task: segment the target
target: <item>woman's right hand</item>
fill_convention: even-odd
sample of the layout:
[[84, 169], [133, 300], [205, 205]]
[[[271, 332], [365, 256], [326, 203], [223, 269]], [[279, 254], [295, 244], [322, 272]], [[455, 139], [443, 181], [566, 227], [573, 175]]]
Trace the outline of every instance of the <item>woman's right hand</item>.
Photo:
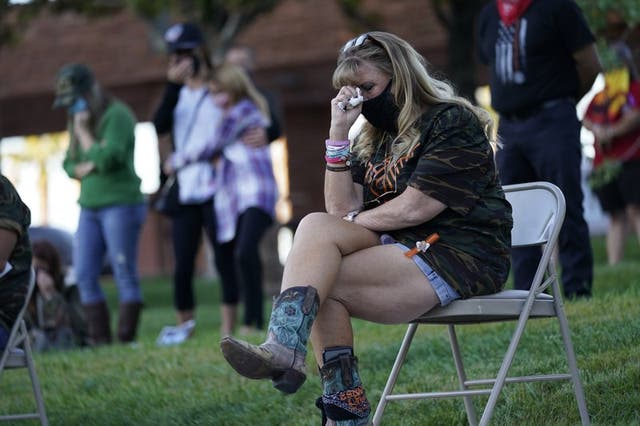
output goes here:
[[359, 96], [355, 86], [343, 86], [339, 91], [335, 98], [331, 99], [331, 124], [329, 134], [329, 139], [336, 140], [347, 140], [349, 130], [360, 114], [362, 109], [362, 104], [358, 105], [355, 107], [349, 107], [345, 110], [341, 109], [338, 104], [348, 105], [348, 102], [351, 97]]
[[193, 59], [189, 57], [178, 57], [171, 60], [167, 70], [167, 81], [178, 84], [183, 84], [187, 79], [193, 75]]

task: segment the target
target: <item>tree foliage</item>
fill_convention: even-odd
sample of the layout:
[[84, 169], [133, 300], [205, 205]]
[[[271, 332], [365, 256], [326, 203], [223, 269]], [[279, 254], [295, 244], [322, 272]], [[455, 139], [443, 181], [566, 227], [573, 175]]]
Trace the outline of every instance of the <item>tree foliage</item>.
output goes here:
[[577, 0], [585, 15], [592, 29], [597, 32], [602, 31], [606, 25], [606, 15], [608, 11], [616, 11], [622, 16], [628, 24], [632, 26], [640, 24], [640, 2], [637, 0]]
[[90, 1], [80, 0], [58, 0], [53, 2], [46, 0], [33, 0], [24, 4], [12, 4], [7, 0], [0, 0], [0, 46], [16, 41], [31, 19], [45, 9], [53, 13], [58, 13], [70, 11], [90, 17], [98, 17], [121, 11], [128, 7], [153, 25], [151, 26], [161, 32], [168, 24], [170, 19], [194, 22], [201, 27], [216, 57], [222, 55], [233, 42], [237, 35], [260, 15], [272, 11], [281, 0], [94, 0]]
[[[172, 21], [180, 20], [192, 22], [200, 26], [212, 51], [214, 60], [220, 59], [232, 44], [237, 36], [259, 16], [271, 11], [279, 4], [281, 0], [90, 0], [32, 0], [24, 4], [13, 4], [8, 0], [0, 0], [0, 47], [16, 41], [28, 25], [29, 21], [45, 9], [53, 13], [60, 13], [70, 11], [90, 17], [99, 17], [119, 12], [127, 8], [133, 11], [147, 21], [158, 32], [164, 31]], [[361, 0], [335, 0], [341, 10], [347, 18], [354, 32], [361, 32], [380, 27], [381, 18], [377, 13], [364, 11]]]
[[628, 43], [628, 37], [633, 29], [637, 31], [640, 24], [640, 2], [637, 0], [576, 0], [582, 9], [591, 28], [596, 33], [598, 50], [601, 62], [605, 70], [609, 70], [620, 66], [622, 62], [618, 52], [606, 43], [607, 41], [604, 36], [606, 32], [607, 22], [607, 16], [609, 12], [615, 12], [627, 23], [629, 31], [626, 34]]

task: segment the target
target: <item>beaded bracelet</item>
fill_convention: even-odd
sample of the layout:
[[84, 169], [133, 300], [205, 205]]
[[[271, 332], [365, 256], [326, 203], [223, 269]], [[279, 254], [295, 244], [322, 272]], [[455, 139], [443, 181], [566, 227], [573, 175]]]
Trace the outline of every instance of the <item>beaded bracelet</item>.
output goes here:
[[349, 140], [340, 141], [336, 141], [328, 139], [325, 142], [326, 148], [326, 152], [325, 159], [327, 163], [337, 163], [345, 161], [349, 158], [350, 151], [349, 146], [350, 143]]
[[341, 166], [332, 166], [329, 164], [326, 165], [326, 169], [327, 171], [336, 172], [342, 172], [351, 170], [349, 165]]

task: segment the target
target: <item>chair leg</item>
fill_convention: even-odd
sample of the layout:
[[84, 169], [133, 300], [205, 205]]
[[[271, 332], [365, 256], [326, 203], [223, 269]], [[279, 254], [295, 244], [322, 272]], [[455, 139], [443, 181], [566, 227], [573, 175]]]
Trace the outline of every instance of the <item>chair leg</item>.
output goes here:
[[416, 323], [411, 323], [408, 327], [402, 342], [395, 361], [381, 396], [373, 418], [373, 426], [380, 426], [382, 416], [387, 404], [386, 396], [390, 395], [394, 387], [401, 368], [404, 363], [408, 351], [418, 326]]
[[557, 296], [555, 299], [557, 316], [559, 323], [568, 365], [572, 379], [572, 382], [581, 419], [583, 426], [587, 426], [590, 425], [590, 419], [588, 413], [583, 387], [580, 378], [575, 354], [570, 335], [568, 323], [562, 307], [562, 302]]
[[[32, 385], [34, 395], [40, 420], [42, 426], [48, 426], [48, 421], [42, 393], [38, 377], [36, 373], [32, 350], [29, 338], [24, 338], [24, 347], [27, 365]], [[27, 336], [27, 330], [23, 319], [20, 325], [22, 335]]]
[[[455, 326], [452, 324], [448, 324], [448, 329], [451, 347], [452, 352], [461, 390], [468, 390], [469, 388], [466, 384], [467, 377], [464, 369], [464, 365], [459, 346], [457, 336], [455, 330]], [[463, 398], [469, 424], [473, 426], [477, 425], [477, 417], [471, 396], [466, 394]]]
[[497, 375], [488, 400], [485, 406], [479, 425], [484, 426], [488, 425], [491, 418], [498, 399], [505, 384], [509, 370], [513, 361], [518, 346], [525, 329], [526, 323], [531, 311], [533, 300], [523, 308], [523, 309], [507, 350], [507, 352], [504, 357]]

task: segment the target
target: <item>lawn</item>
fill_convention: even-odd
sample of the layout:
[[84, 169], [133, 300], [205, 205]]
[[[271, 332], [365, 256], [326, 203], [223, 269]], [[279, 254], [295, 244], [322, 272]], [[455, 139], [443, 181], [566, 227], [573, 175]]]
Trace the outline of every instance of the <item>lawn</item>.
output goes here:
[[[170, 283], [166, 277], [143, 281], [146, 303], [137, 344], [37, 354], [36, 362], [51, 425], [317, 425], [321, 420], [313, 402], [320, 392], [318, 373], [309, 355], [308, 380], [296, 394], [286, 396], [273, 389], [269, 381], [253, 381], [239, 377], [225, 362], [219, 350], [219, 289], [216, 283], [205, 280], [197, 281], [198, 312], [196, 332], [192, 339], [178, 347], [156, 347], [155, 340], [161, 328], [174, 321]], [[598, 425], [640, 425], [640, 253], [635, 241], [629, 241], [627, 260], [614, 268], [606, 265], [602, 238], [593, 239], [596, 264], [593, 299], [565, 303], [592, 423]], [[567, 381], [553, 383], [508, 385], [499, 402], [493, 420], [495, 425], [571, 425], [581, 423], [570, 386]], [[455, 386], [457, 382], [444, 326], [422, 326], [418, 331], [397, 389], [410, 391], [422, 386]], [[380, 325], [354, 321], [361, 374], [372, 405], [376, 405], [406, 327]], [[510, 324], [463, 327], [459, 334], [470, 377], [496, 370], [500, 362], [495, 356], [506, 347], [512, 328]], [[467, 423], [461, 399], [436, 400], [391, 403], [385, 413], [384, 425], [463, 425]], [[547, 319], [530, 323], [512, 369], [516, 374], [525, 365], [542, 369], [564, 366], [564, 358], [557, 354], [560, 347], [558, 327], [545, 327]], [[31, 408], [32, 400], [26, 370], [4, 372], [0, 381], [0, 413]], [[111, 306], [116, 307], [113, 284], [107, 283]], [[477, 397], [475, 407], [479, 410], [486, 397]], [[250, 341], [260, 342], [260, 336], [251, 336]], [[29, 420], [14, 424], [36, 424]]]

